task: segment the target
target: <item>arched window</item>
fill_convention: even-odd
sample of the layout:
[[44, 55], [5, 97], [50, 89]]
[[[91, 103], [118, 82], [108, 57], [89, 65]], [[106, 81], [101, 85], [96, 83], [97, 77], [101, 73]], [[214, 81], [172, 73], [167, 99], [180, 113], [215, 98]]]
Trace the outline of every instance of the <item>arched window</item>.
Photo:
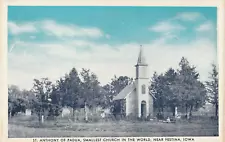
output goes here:
[[142, 85], [142, 94], [145, 94], [146, 92], [146, 86], [144, 85]]

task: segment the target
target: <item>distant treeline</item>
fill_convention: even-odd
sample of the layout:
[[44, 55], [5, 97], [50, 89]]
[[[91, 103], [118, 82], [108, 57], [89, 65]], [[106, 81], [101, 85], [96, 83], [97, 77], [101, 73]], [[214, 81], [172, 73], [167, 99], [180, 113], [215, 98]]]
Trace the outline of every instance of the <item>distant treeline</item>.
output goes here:
[[[76, 109], [87, 107], [92, 108], [96, 107], [109, 108], [113, 114], [116, 113], [113, 103], [113, 97], [119, 93], [123, 88], [129, 84], [134, 82], [134, 79], [126, 76], [114, 76], [108, 84], [102, 86], [98, 80], [98, 76], [88, 69], [83, 69], [79, 74], [74, 67], [69, 73], [55, 82], [51, 82], [48, 78], [34, 79], [33, 88], [30, 90], [20, 90], [17, 86], [13, 85], [9, 86], [8, 91], [8, 113], [10, 118], [20, 112], [24, 112], [28, 108], [32, 110], [32, 112], [38, 116], [40, 121], [43, 114], [46, 119], [53, 118], [61, 114], [62, 107], [67, 106], [73, 108], [73, 114]], [[150, 80], [149, 92], [155, 97], [154, 102], [154, 108], [158, 113], [163, 114], [165, 108], [170, 108], [173, 114], [175, 107], [181, 107], [185, 109], [187, 115], [191, 116], [193, 111], [198, 109], [208, 102], [212, 103], [215, 107], [215, 116], [218, 117], [218, 74], [216, 65], [212, 64], [212, 70], [209, 74], [209, 82], [201, 82], [199, 79], [200, 74], [196, 71], [196, 67], [190, 65], [187, 59], [183, 57], [180, 62], [178, 69], [169, 68], [165, 73], [157, 74], [156, 71]]]

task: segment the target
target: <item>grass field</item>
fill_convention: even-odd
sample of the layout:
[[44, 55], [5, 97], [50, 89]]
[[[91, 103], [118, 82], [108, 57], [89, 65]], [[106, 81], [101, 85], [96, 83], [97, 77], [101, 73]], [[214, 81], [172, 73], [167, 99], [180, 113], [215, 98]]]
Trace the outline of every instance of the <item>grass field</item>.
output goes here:
[[36, 124], [39, 122], [32, 120], [24, 120], [26, 119], [18, 121], [12, 120], [9, 121], [8, 130], [8, 134], [10, 138], [23, 138], [28, 137], [26, 138], [37, 137], [76, 137], [99, 136], [103, 136], [107, 137], [112, 136], [131, 136], [135, 137], [139, 136], [143, 137], [160, 136], [218, 136], [218, 127], [217, 123], [209, 119], [205, 120], [198, 120], [190, 122], [165, 123], [159, 122], [144, 122], [138, 121], [140, 122], [120, 121], [101, 122], [91, 123], [79, 122], [60, 121], [56, 122], [52, 121], [45, 122], [41, 127]]

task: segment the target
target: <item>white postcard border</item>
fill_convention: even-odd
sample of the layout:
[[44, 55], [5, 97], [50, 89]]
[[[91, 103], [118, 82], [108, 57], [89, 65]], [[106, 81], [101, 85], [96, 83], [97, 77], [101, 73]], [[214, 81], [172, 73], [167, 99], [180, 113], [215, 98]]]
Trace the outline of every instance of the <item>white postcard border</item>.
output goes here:
[[[13, 142], [15, 141], [22, 142], [20, 141], [29, 142], [33, 141], [33, 138], [8, 138], [8, 130], [7, 99], [8, 94], [7, 89], [8, 89], [7, 76], [7, 6], [67, 6], [192, 6], [209, 7], [214, 6], [212, 7], [217, 7], [217, 40], [218, 50], [219, 72], [219, 131], [219, 137], [193, 137], [196, 142], [204, 141], [205, 142], [220, 141], [225, 140], [223, 134], [225, 133], [225, 129], [224, 120], [225, 116], [224, 112], [225, 108], [224, 104], [225, 100], [224, 93], [225, 95], [225, 87], [223, 87], [225, 84], [225, 78], [224, 74], [225, 74], [224, 68], [225, 54], [224, 50], [225, 46], [224, 44], [225, 38], [224, 31], [225, 33], [224, 24], [225, 26], [224, 17], [224, 6], [225, 2], [222, 0], [191, 0], [187, 1], [183, 0], [127, 0], [114, 1], [106, 0], [84, 0], [80, 1], [72, 0], [28, 0], [0, 0], [1, 25], [1, 36], [0, 41], [1, 45], [0, 50], [1, 57], [0, 61], [1, 77], [0, 85], [1, 97], [0, 101], [1, 107], [0, 106], [1, 111], [0, 122], [1, 129], [0, 132], [0, 136], [4, 142]], [[182, 137], [176, 137], [179, 138], [184, 138]], [[50, 137], [46, 139], [51, 139]], [[58, 138], [59, 140], [62, 138]]]

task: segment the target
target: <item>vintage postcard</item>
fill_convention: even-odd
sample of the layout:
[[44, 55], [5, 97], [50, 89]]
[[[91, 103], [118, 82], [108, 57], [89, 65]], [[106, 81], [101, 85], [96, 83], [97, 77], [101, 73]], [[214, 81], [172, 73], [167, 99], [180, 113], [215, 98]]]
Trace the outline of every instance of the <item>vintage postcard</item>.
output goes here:
[[14, 3], [9, 1], [5, 9], [5, 33], [2, 39], [5, 44], [2, 48], [2, 68], [6, 82], [2, 82], [3, 109], [3, 136], [5, 141], [59, 142], [65, 142], [86, 141], [90, 142], [141, 141], [149, 142], [160, 141], [221, 141], [223, 131], [223, 89], [221, 85], [223, 81], [223, 49], [224, 45], [222, 40], [224, 31], [223, 6], [218, 7], [221, 1], [207, 2], [203, 5], [187, 2], [183, 5], [178, 0], [170, 3], [150, 2], [142, 3], [134, 2], [130, 4], [116, 2], [111, 4], [103, 3], [85, 3], [71, 2], [71, 5], [59, 2], [54, 3], [53, 1], [36, 3], [18, 1]]

